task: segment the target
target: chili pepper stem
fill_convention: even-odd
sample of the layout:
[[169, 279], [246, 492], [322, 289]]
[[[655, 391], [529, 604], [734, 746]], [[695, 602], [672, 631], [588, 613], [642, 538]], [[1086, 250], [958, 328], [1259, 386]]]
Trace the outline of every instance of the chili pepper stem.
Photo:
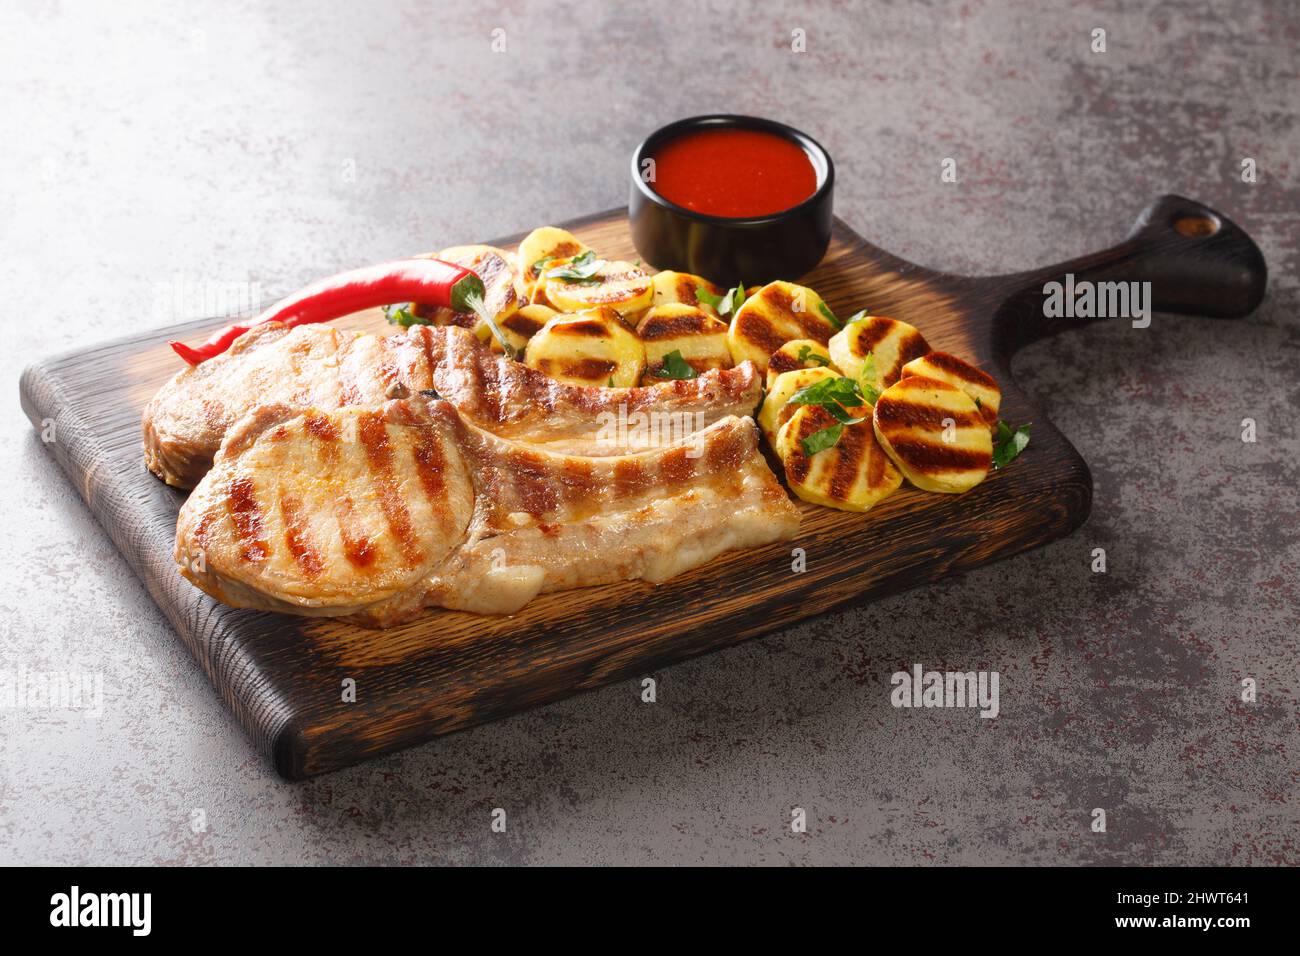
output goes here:
[[462, 295], [465, 305], [487, 324], [494, 336], [501, 345], [506, 356], [518, 360], [520, 357], [516, 350], [510, 343], [487, 308], [481, 296], [473, 292]]

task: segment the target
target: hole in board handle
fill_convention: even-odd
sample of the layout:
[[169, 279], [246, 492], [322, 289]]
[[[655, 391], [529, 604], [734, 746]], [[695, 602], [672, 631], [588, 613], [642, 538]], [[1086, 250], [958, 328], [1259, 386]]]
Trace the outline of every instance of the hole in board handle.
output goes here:
[[1196, 214], [1182, 216], [1174, 221], [1173, 228], [1182, 235], [1191, 238], [1201, 238], [1211, 236], [1218, 232], [1220, 228], [1220, 223], [1217, 218], [1205, 215]]

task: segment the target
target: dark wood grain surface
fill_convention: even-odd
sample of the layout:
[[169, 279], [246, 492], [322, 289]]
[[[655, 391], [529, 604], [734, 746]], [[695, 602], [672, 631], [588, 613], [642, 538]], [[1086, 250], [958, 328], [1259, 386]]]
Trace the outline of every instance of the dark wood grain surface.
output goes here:
[[[56, 440], [47, 445], [258, 746], [289, 779], [320, 773], [744, 640], [848, 602], [866, 601], [1024, 551], [1069, 533], [1087, 517], [1092, 494], [1088, 466], [1012, 381], [1008, 361], [1018, 346], [1067, 325], [1042, 318], [1042, 285], [1065, 272], [1096, 281], [1150, 281], [1157, 309], [1230, 317], [1249, 313], [1264, 293], [1264, 260], [1249, 239], [1221, 215], [1187, 200], [1167, 196], [1148, 209], [1124, 244], [1080, 260], [1007, 276], [984, 278], [949, 276], [916, 267], [868, 244], [840, 221], [824, 262], [806, 279], [841, 316], [864, 307], [917, 325], [932, 346], [973, 360], [1000, 379], [1005, 420], [1034, 423], [1032, 444], [1021, 458], [964, 496], [944, 496], [905, 488], [865, 516], [807, 505], [797, 540], [727, 556], [659, 587], [636, 582], [543, 595], [514, 617], [492, 618], [440, 610], [388, 631], [232, 609], [212, 601], [182, 579], [171, 559], [176, 514], [184, 496], [148, 475], [142, 464], [139, 421], [144, 403], [178, 366], [165, 341], [177, 335], [194, 339], [221, 321], [199, 322], [71, 353], [29, 366], [21, 381], [23, 407], [35, 425], [54, 421]], [[635, 258], [621, 210], [568, 224], [588, 244], [610, 257]], [[384, 324], [377, 315], [357, 315], [343, 324], [374, 329]], [[806, 550], [807, 571], [792, 572], [792, 548]], [[356, 680], [356, 703], [343, 703], [342, 684]]]

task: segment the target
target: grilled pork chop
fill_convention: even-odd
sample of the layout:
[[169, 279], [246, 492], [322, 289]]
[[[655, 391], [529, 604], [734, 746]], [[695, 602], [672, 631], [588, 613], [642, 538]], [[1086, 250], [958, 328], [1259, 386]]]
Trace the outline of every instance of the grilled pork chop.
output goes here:
[[629, 579], [663, 582], [730, 549], [757, 546], [793, 536], [800, 515], [768, 468], [759, 449], [753, 419], [728, 416], [676, 444], [627, 456], [591, 457], [559, 454], [499, 437], [470, 424], [449, 402], [417, 396], [372, 408], [306, 409], [283, 404], [256, 408], [230, 431], [214, 463], [179, 512], [175, 557], [183, 575], [212, 596], [235, 606], [350, 619], [373, 627], [402, 623], [430, 605], [484, 613], [514, 613], [539, 593]]
[[147, 467], [170, 485], [190, 489], [206, 473], [227, 431], [255, 405], [283, 404], [328, 410], [351, 406], [379, 406], [387, 397], [433, 388], [475, 424], [498, 434], [578, 455], [614, 455], [633, 449], [643, 439], [658, 445], [658, 429], [609, 428], [609, 416], [655, 413], [677, 417], [670, 431], [695, 430], [726, 416], [751, 414], [762, 390], [758, 373], [750, 362], [729, 370], [707, 372], [697, 378], [628, 389], [610, 389], [562, 384], [518, 362], [493, 354], [468, 331], [457, 327], [416, 326], [388, 336], [365, 335], [316, 324], [290, 329], [279, 323], [269, 323], [246, 332], [224, 353], [176, 375], [151, 399], [142, 416]]

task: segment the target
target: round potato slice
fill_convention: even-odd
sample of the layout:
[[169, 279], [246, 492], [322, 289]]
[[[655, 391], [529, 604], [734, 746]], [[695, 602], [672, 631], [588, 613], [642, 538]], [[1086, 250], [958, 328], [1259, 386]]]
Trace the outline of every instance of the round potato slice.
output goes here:
[[717, 313], [714, 307], [701, 301], [698, 296], [699, 289], [704, 289], [711, 297], [721, 297], [725, 291], [702, 277], [686, 273], [671, 271], [662, 271], [652, 277], [654, 307], [677, 303], [695, 307], [716, 318]]
[[580, 313], [555, 316], [528, 341], [524, 363], [558, 381], [586, 386], [631, 387], [637, 385], [645, 367], [645, 349], [637, 335], [629, 329], [613, 309], [603, 308]]
[[734, 364], [750, 359], [762, 371], [766, 371], [770, 356], [787, 342], [796, 339], [810, 339], [824, 345], [836, 331], [836, 324], [822, 299], [813, 290], [784, 281], [774, 281], [764, 286], [746, 300], [732, 319], [728, 339]]
[[786, 343], [770, 356], [766, 376], [766, 385], [769, 390], [777, 376], [785, 372], [803, 368], [832, 366], [832, 362], [826, 346], [811, 339], [796, 339]]
[[779, 429], [795, 412], [800, 406], [787, 405], [788, 400], [801, 389], [822, 379], [838, 377], [836, 373], [824, 366], [794, 370], [778, 375], [768, 388], [757, 419], [758, 425], [774, 448]]
[[653, 301], [652, 279], [646, 272], [628, 262], [616, 261], [604, 261], [589, 279], [575, 280], [556, 276], [555, 272], [574, 265], [577, 259], [556, 260], [544, 269], [544, 291], [545, 303], [558, 310], [571, 313], [602, 307], [612, 309], [624, 317], [636, 316], [648, 309]]
[[539, 272], [552, 261], [571, 258], [587, 251], [588, 247], [566, 230], [552, 226], [544, 226], [533, 230], [521, 242], [518, 248], [518, 272], [516, 287], [521, 300], [531, 301]]
[[797, 496], [809, 502], [848, 511], [865, 512], [898, 489], [902, 482], [902, 475], [879, 445], [869, 420], [842, 426], [838, 440], [831, 446], [809, 455], [804, 445], [805, 440], [839, 424], [829, 412], [819, 406], [800, 406], [781, 428], [774, 447], [783, 464], [788, 485]]
[[974, 400], [981, 413], [991, 428], [997, 424], [1001, 397], [1000, 388], [992, 377], [976, 367], [949, 353], [936, 351], [908, 362], [903, 368], [902, 377], [919, 376], [945, 381], [960, 388]]
[[[512, 314], [504, 318], [498, 325], [515, 355], [522, 355], [530, 339], [545, 326], [547, 322], [559, 313], [546, 306], [529, 304], [522, 307]], [[492, 336], [488, 343], [494, 352], [503, 352], [502, 345], [496, 337]]]
[[697, 375], [707, 370], [731, 367], [731, 358], [727, 343], [727, 324], [698, 308], [681, 303], [669, 303], [651, 308], [640, 321], [636, 330], [644, 345], [647, 365], [643, 381], [651, 383], [679, 376], [662, 374], [665, 356], [677, 351], [684, 361]]
[[992, 443], [989, 429], [974, 400], [958, 387], [937, 379], [908, 375], [884, 390], [874, 406], [873, 424], [877, 440], [910, 483], [924, 490], [948, 493], [962, 493], [972, 488], [985, 478], [991, 465]]
[[899, 379], [905, 363], [931, 352], [930, 348], [919, 331], [907, 323], [881, 316], [870, 316], [850, 322], [830, 339], [828, 346], [832, 362], [847, 376], [859, 379], [867, 355], [872, 354], [879, 388], [887, 388]]

